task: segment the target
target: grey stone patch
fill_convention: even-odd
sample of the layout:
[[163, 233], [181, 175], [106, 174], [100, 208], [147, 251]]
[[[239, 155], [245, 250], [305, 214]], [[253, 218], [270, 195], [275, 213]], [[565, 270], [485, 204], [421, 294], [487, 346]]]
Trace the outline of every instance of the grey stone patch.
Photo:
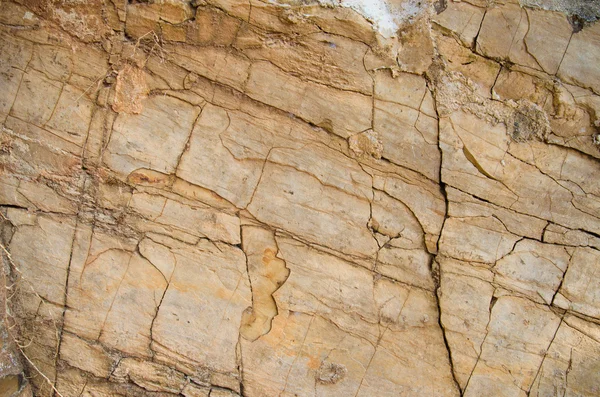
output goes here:
[[596, 22], [600, 17], [600, 0], [520, 0], [520, 4], [527, 7], [538, 8], [546, 10], [557, 11], [567, 14], [575, 32], [582, 30], [583, 24]]

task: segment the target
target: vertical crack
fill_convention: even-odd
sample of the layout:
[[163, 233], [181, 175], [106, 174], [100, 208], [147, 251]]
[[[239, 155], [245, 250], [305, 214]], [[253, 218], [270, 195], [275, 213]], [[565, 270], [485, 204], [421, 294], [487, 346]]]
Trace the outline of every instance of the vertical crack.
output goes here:
[[440, 144], [441, 120], [437, 105], [437, 100], [434, 89], [429, 86], [432, 82], [428, 79], [428, 88], [431, 92], [434, 100], [434, 106], [436, 114], [438, 126], [438, 141], [437, 148], [440, 153], [439, 182], [441, 192], [445, 202], [445, 211], [439, 235], [436, 244], [436, 253], [433, 257], [431, 262], [432, 266], [431, 273], [432, 274], [436, 293], [434, 294], [438, 311], [438, 325], [440, 328], [446, 350], [451, 374], [456, 388], [462, 397], [463, 391], [457, 378], [452, 355], [452, 351], [449, 344], [446, 331], [442, 319], [441, 296], [441, 271], [439, 262], [437, 260], [437, 256], [440, 255], [440, 243], [444, 229], [445, 223], [449, 216], [449, 202], [446, 190], [446, 185], [443, 181], [442, 177], [443, 159], [444, 154]]

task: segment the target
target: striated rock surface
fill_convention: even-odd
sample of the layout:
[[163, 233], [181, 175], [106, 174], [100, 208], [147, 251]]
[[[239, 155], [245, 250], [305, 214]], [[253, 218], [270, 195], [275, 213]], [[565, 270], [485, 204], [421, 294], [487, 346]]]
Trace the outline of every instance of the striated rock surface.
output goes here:
[[417, 396], [600, 396], [600, 24], [598, 7], [586, 1], [506, 0], [499, 1], [185, 0], [1, 0], [0, 5], [0, 234], [3, 280], [0, 337], [0, 396], [182, 396], [186, 397]]

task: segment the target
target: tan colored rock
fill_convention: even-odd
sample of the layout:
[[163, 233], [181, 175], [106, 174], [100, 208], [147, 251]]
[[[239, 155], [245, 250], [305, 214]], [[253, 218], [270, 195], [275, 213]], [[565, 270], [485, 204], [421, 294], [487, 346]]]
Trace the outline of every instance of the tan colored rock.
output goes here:
[[139, 168], [147, 168], [166, 173], [173, 173], [177, 166], [179, 157], [183, 151], [200, 110], [182, 101], [169, 97], [152, 97], [145, 101], [143, 113], [136, 115], [120, 114], [115, 121], [113, 132], [104, 155], [104, 161], [106, 165], [115, 171], [126, 175]]
[[528, 10], [522, 8], [518, 1], [514, 0], [508, 0], [506, 4], [493, 7], [486, 12], [479, 32], [475, 46], [478, 52], [488, 57], [499, 60], [509, 60], [514, 63], [534, 69], [541, 69], [538, 63], [535, 59], [529, 52], [524, 40], [529, 31], [530, 27]]
[[421, 74], [425, 72], [431, 64], [434, 53], [434, 45], [430, 33], [430, 28], [429, 24], [425, 19], [421, 18], [420, 20], [414, 21], [403, 29], [399, 31], [399, 40], [400, 44], [397, 57], [398, 64], [401, 70], [417, 74]]
[[551, 304], [555, 293], [556, 293], [571, 258], [569, 254], [564, 247], [540, 243], [530, 240], [522, 240], [517, 243], [510, 254], [497, 261], [494, 270], [496, 277], [494, 281], [505, 288], [525, 294], [530, 299], [538, 303]]
[[494, 217], [486, 218], [453, 218], [447, 219], [444, 226], [444, 230], [440, 239], [440, 247], [444, 249], [444, 253], [456, 259], [484, 263], [492, 264], [512, 251], [515, 243], [519, 240], [519, 237], [507, 231], [503, 224]]
[[410, 172], [403, 172], [403, 175], [389, 175], [384, 177], [376, 175], [374, 178], [374, 187], [385, 192], [408, 207], [417, 219], [425, 233], [425, 243], [428, 251], [434, 253], [437, 249], [437, 243], [444, 219], [446, 208], [445, 200], [437, 184], [422, 177], [418, 174]]
[[[570, 321], [564, 321], [560, 326], [550, 346], [531, 389], [531, 393], [538, 395], [551, 395], [557, 392], [566, 394], [571, 393], [586, 396], [592, 396], [598, 392], [600, 381], [596, 368], [599, 361], [595, 358], [588, 359], [583, 357], [598, 357], [600, 346], [600, 341], [589, 334], [581, 331], [576, 327], [571, 326]], [[588, 323], [598, 333], [598, 326], [592, 323]]]
[[[130, 240], [93, 232], [87, 227], [80, 227], [77, 232], [70, 277], [68, 299], [69, 309], [65, 314], [65, 328], [86, 339], [97, 340], [107, 346], [132, 354], [143, 356], [150, 356], [151, 328], [159, 304], [167, 284], [163, 275], [148, 261], [133, 251], [135, 243]], [[120, 320], [124, 316], [128, 318], [127, 323]], [[114, 276], [109, 278], [102, 275], [107, 273]]]
[[[530, 215], [553, 221], [567, 227], [571, 224], [572, 220], [578, 217], [578, 225], [585, 230], [595, 230], [599, 218], [586, 214], [593, 213], [596, 200], [593, 196], [582, 194], [580, 189], [570, 184], [560, 184], [553, 178], [544, 174], [535, 166], [523, 161], [529, 144], [511, 144], [511, 153], [515, 153], [515, 158], [508, 153], [509, 138], [501, 125], [487, 129], [488, 133], [485, 141], [468, 131], [475, 131], [483, 122], [473, 116], [462, 113], [442, 122], [440, 132], [440, 145], [443, 151], [442, 180], [459, 189], [488, 200], [497, 205]], [[570, 155], [572, 172], [581, 171], [584, 176], [587, 171], [584, 165], [588, 162], [576, 155]], [[494, 189], [493, 197], [488, 193]]]
[[397, 164], [418, 172], [435, 181], [439, 179], [439, 169], [440, 163], [439, 152], [436, 153], [437, 129], [437, 120], [411, 108], [383, 101], [376, 101], [374, 113], [374, 129], [380, 137], [383, 148], [382, 156]]
[[591, 317], [600, 318], [600, 293], [596, 287], [597, 281], [594, 275], [597, 268], [600, 257], [597, 250], [592, 248], [582, 247], [574, 250], [569, 266], [558, 294], [555, 299], [554, 304], [564, 309], [572, 310]]
[[[373, 256], [378, 248], [366, 225], [369, 219], [370, 207], [368, 200], [356, 197], [334, 188], [324, 185], [314, 176], [291, 167], [267, 163], [248, 209], [258, 220], [279, 227], [284, 228], [314, 243], [324, 245], [345, 253], [360, 256]], [[294, 222], [293, 219], [299, 215], [304, 222]]]
[[[367, 96], [357, 93], [339, 90], [318, 84], [304, 81], [284, 73], [271, 64], [264, 62], [257, 62], [252, 65], [245, 92], [254, 99], [291, 113], [331, 132], [344, 138], [370, 128], [372, 123], [371, 100]], [[333, 108], [328, 107], [328, 103], [336, 104]]]
[[600, 238], [585, 232], [578, 230], [571, 230], [551, 223], [544, 231], [543, 239], [545, 242], [573, 246], [587, 246], [600, 249]]
[[[489, 203], [456, 189], [450, 187], [446, 187], [446, 193], [449, 203], [448, 214], [453, 217], [459, 218], [478, 217], [476, 216], [493, 217], [499, 219], [502, 224], [510, 233], [538, 240], [542, 239], [542, 234], [546, 234], [552, 225], [545, 221], [536, 217], [523, 214]], [[551, 243], [554, 241], [546, 241]]]
[[358, 157], [368, 155], [372, 156], [376, 159], [380, 159], [382, 155], [383, 146], [376, 132], [372, 130], [369, 130], [364, 132], [351, 136], [348, 140], [350, 150]]
[[[263, 389], [267, 394], [308, 395], [314, 392], [371, 395], [375, 394], [390, 395], [401, 390], [431, 390], [452, 395], [455, 390], [446, 364], [438, 361], [434, 362], [417, 358], [443, 346], [437, 323], [437, 312], [432, 294], [383, 279], [374, 282], [370, 272], [306, 247], [291, 240], [277, 238], [280, 252], [290, 270], [290, 277], [275, 296], [283, 311], [274, 319], [272, 332], [253, 342], [242, 342], [245, 377], [248, 395], [259, 395]], [[418, 338], [406, 337], [415, 333], [427, 333], [436, 343], [426, 350]], [[436, 386], [429, 383], [418, 374], [434, 372], [444, 380]], [[399, 366], [393, 356], [402, 357], [412, 364]], [[408, 384], [407, 379], [423, 379], [423, 382]], [[305, 276], [315, 272], [322, 276], [315, 278]], [[313, 385], [308, 391], [303, 385], [305, 381]], [[353, 331], [340, 341], [340, 336], [349, 330]], [[372, 319], [365, 317], [369, 313], [379, 313]], [[368, 325], [373, 321], [380, 322], [380, 326]], [[306, 284], [306, 280], [312, 280], [315, 284]], [[346, 320], [350, 315], [355, 321]]]
[[596, 274], [600, 243], [599, 118], [596, 24], [581, 24], [577, 17], [512, 0], [419, 2], [411, 0], [352, 1], [246, 0], [66, 1], [3, 0], [0, 9], [0, 239], [6, 284], [0, 299], [7, 311], [7, 339], [17, 338], [29, 360], [14, 368], [0, 348], [0, 388], [21, 379], [21, 394], [32, 396], [288, 396], [455, 396], [598, 395], [599, 291]]
[[[189, 141], [189, 147], [183, 154], [176, 175], [187, 181], [212, 190], [241, 208], [248, 205], [259, 179], [262, 162], [256, 161], [236, 161], [234, 157], [223, 144], [221, 140], [221, 134], [229, 128], [230, 122], [230, 117], [224, 109], [210, 105], [206, 105], [197, 121]], [[209, 153], [213, 153], [217, 157], [211, 158]], [[197, 172], [204, 169], [209, 172]], [[215, 174], [217, 168], [219, 173]]]
[[12, 115], [22, 120], [40, 127], [44, 126], [50, 119], [53, 113], [54, 108], [59, 99], [62, 88], [62, 84], [51, 80], [45, 77], [43, 73], [32, 70], [25, 74], [21, 83], [11, 111]]
[[[27, 220], [27, 224], [20, 224], [15, 218], [15, 223], [18, 227], [14, 234], [8, 247], [12, 253], [12, 259], [22, 274], [26, 275], [24, 281], [24, 290], [28, 294], [33, 292], [38, 303], [43, 299], [58, 305], [63, 305], [65, 301], [66, 282], [68, 275], [71, 247], [74, 234], [75, 225], [73, 217], [57, 216], [33, 216]], [[13, 212], [8, 214], [8, 219], [12, 221]], [[15, 211], [14, 216], [18, 215], [23, 211]]]
[[232, 45], [236, 39], [242, 21], [218, 9], [212, 8], [206, 8], [198, 7], [195, 11], [194, 23], [187, 25], [186, 36], [187, 34], [187, 42], [191, 44], [202, 45], [210, 44], [217, 45]]
[[[535, 59], [542, 69], [542, 70], [551, 75], [556, 74], [572, 38], [573, 31], [565, 15], [551, 11], [539, 10], [527, 10], [527, 15], [529, 22], [529, 29], [524, 39], [527, 50]], [[552, 46], [547, 45], [551, 40]]]
[[240, 227], [239, 218], [213, 210], [205, 206], [190, 206], [168, 198], [144, 193], [134, 193], [129, 204], [132, 209], [151, 221], [200, 237], [207, 237], [214, 241], [222, 241], [234, 245], [240, 243]]
[[117, 363], [116, 357], [110, 355], [101, 345], [91, 343], [69, 333], [63, 333], [61, 340], [60, 353], [60, 357], [72, 366], [91, 373], [96, 377], [107, 378], [111, 375], [113, 368]]
[[331, 34], [317, 33], [301, 37], [296, 39], [292, 36], [277, 37], [269, 34], [265, 34], [256, 29], [245, 29], [237, 36], [237, 44], [247, 56], [256, 60], [267, 60], [289, 73], [300, 73], [308, 79], [317, 83], [344, 90], [359, 92], [368, 95], [372, 93], [373, 83], [371, 77], [364, 68], [357, 68], [356, 64], [361, 64], [368, 47], [363, 43], [340, 36]]
[[185, 386], [181, 392], [185, 397], [209, 397], [210, 389], [205, 387], [197, 386], [193, 384], [190, 383]]
[[21, 80], [24, 74], [24, 70], [28, 61], [32, 56], [33, 45], [25, 40], [20, 40], [6, 32], [2, 32], [0, 43], [3, 56], [0, 62], [0, 83], [4, 89], [4, 93], [0, 99], [0, 120], [4, 121], [11, 109], [16, 96], [20, 87]]
[[441, 323], [444, 328], [452, 360], [455, 375], [460, 388], [464, 390], [481, 354], [481, 347], [486, 335], [487, 329], [490, 319], [490, 313], [493, 300], [494, 288], [491, 284], [493, 273], [484, 267], [477, 267], [451, 259], [441, 258], [439, 262], [440, 270], [440, 287], [438, 292], [441, 316]]
[[185, 383], [185, 379], [184, 375], [170, 368], [155, 363], [129, 358], [122, 358], [115, 369], [110, 375], [118, 381], [125, 381], [130, 380], [134, 383], [143, 388], [150, 391], [162, 392], [179, 393], [183, 388]]
[[271, 330], [271, 322], [278, 313], [277, 305], [272, 296], [287, 279], [290, 271], [286, 268], [285, 261], [277, 257], [278, 253], [278, 247], [272, 232], [257, 227], [247, 226], [242, 230], [243, 243], [242, 248], [246, 254], [248, 271], [252, 292], [252, 307], [246, 309], [242, 318], [242, 323], [240, 327], [240, 335], [246, 339], [253, 341], [266, 334]]
[[196, 73], [209, 79], [232, 87], [240, 91], [244, 90], [250, 71], [251, 64], [246, 58], [226, 49], [219, 47], [199, 47], [183, 45], [167, 45], [165, 48], [169, 60], [187, 70]]
[[459, 2], [453, 1], [447, 3], [446, 9], [441, 13], [432, 17], [432, 22], [449, 31], [458, 36], [458, 37], [465, 46], [470, 47], [474, 46], [474, 41], [478, 33], [485, 13], [484, 9], [470, 4], [467, 2]]
[[481, 354], [465, 389], [464, 394], [468, 396], [473, 396], [491, 392], [499, 396], [515, 396], [526, 395], [526, 391], [530, 389], [533, 384], [539, 368], [560, 324], [560, 318], [546, 307], [537, 305], [523, 299], [508, 297], [502, 297], [494, 304], [490, 317], [487, 334], [481, 348]]
[[586, 88], [591, 88], [597, 95], [600, 91], [600, 87], [597, 82], [598, 71], [594, 67], [597, 63], [600, 56], [598, 49], [598, 42], [600, 39], [600, 29], [596, 23], [573, 35], [558, 71], [558, 76], [574, 83], [578, 83]]
[[142, 101], [146, 98], [148, 91], [145, 73], [140, 69], [128, 64], [117, 74], [115, 89], [115, 96], [112, 108], [115, 112], [120, 113], [141, 114], [143, 107]]
[[164, 242], [175, 256], [176, 265], [163, 298], [158, 297], [160, 303], [151, 328], [152, 349], [158, 349], [162, 355], [178, 360], [183, 359], [224, 374], [237, 373], [236, 349], [242, 312], [251, 304], [251, 295], [244, 254], [240, 249], [222, 244], [201, 240], [196, 247], [177, 242]]
[[445, 64], [448, 70], [460, 72], [462, 74], [472, 82], [478, 95], [486, 98], [490, 97], [492, 89], [497, 79], [501, 68], [499, 64], [487, 58], [479, 56], [475, 54], [460, 44], [452, 37], [447, 37], [439, 34], [436, 39], [438, 51], [445, 61]]

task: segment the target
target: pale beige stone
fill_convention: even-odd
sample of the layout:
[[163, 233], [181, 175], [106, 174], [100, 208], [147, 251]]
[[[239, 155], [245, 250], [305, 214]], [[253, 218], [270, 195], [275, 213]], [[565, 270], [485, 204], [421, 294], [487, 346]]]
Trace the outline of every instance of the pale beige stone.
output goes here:
[[[486, 124], [474, 116], [461, 113], [461, 115], [455, 114], [441, 123], [440, 136], [440, 145], [443, 151], [442, 180], [454, 187], [490, 201], [495, 204], [522, 213], [553, 221], [566, 227], [574, 226], [574, 219], [578, 219], [577, 223], [578, 227], [589, 231], [596, 230], [600, 220], [593, 215], [597, 202], [595, 195], [582, 193], [582, 189], [567, 183], [560, 183], [554, 178], [542, 173], [535, 162], [529, 165], [527, 156], [531, 157], [531, 153], [527, 148], [533, 144], [523, 143], [511, 144], [509, 153], [509, 138], [504, 127], [500, 124], [493, 128], [486, 127], [485, 139], [473, 132]], [[578, 155], [568, 154], [571, 172], [585, 174], [588, 160], [583, 160]], [[595, 182], [591, 182], [590, 188], [594, 189]], [[595, 163], [591, 167], [598, 167]], [[555, 149], [560, 152], [560, 148]]]
[[468, 47], [472, 46], [481, 26], [481, 22], [485, 13], [485, 9], [471, 5], [467, 2], [449, 1], [446, 5], [447, 8], [441, 13], [432, 17], [432, 22], [449, 31], [458, 36], [462, 43]]
[[372, 178], [363, 169], [358, 162], [348, 158], [337, 151], [323, 145], [307, 143], [302, 145], [295, 141], [292, 147], [274, 148], [270, 151], [267, 162], [292, 167], [298, 171], [306, 173], [318, 179], [324, 186], [336, 188], [350, 195], [368, 200], [372, 198]]
[[561, 246], [540, 243], [532, 240], [522, 240], [517, 243], [510, 254], [497, 261], [494, 270], [496, 274], [495, 282], [504, 287], [516, 292], [522, 293], [534, 301], [539, 303], [550, 304], [561, 282], [571, 258], [570, 254]]
[[[552, 75], [557, 73], [573, 34], [572, 28], [564, 14], [548, 11], [547, 10], [526, 10], [529, 23], [529, 29], [524, 39], [527, 50], [535, 59], [542, 69], [547, 73]], [[552, 45], [548, 45], [551, 41]]]
[[467, 78], [472, 83], [478, 94], [482, 97], [490, 97], [492, 88], [497, 78], [501, 68], [499, 64], [487, 58], [476, 55], [469, 49], [462, 46], [455, 38], [438, 35], [436, 40], [439, 53], [444, 58], [447, 69], [451, 71], [455, 71], [459, 72]]
[[300, 37], [295, 40], [291, 38], [276, 38], [271, 35], [262, 34], [258, 31], [249, 29], [241, 32], [237, 38], [237, 43], [245, 54], [256, 60], [267, 60], [289, 73], [299, 73], [309, 80], [339, 89], [358, 92], [368, 95], [372, 93], [373, 85], [372, 78], [364, 68], [357, 68], [356, 64], [361, 64], [368, 47], [363, 43], [337, 35], [318, 33]]
[[544, 231], [543, 239], [545, 242], [573, 246], [589, 246], [600, 250], [600, 238], [585, 232], [578, 230], [571, 230], [551, 223]]
[[353, 330], [372, 342], [377, 340], [378, 329], [374, 324], [377, 320], [377, 313], [373, 299], [373, 274], [368, 270], [328, 254], [316, 250], [294, 240], [277, 238], [281, 258], [285, 261], [290, 274], [287, 280], [279, 290], [275, 293], [274, 297], [281, 309], [296, 312], [311, 313], [318, 312], [322, 313], [339, 326]]
[[209, 79], [232, 87], [243, 92], [247, 80], [251, 63], [245, 58], [225, 49], [218, 47], [197, 47], [176, 45], [165, 46], [169, 60], [187, 70], [196, 73]]
[[[577, 18], [507, 0], [436, 1], [431, 11], [411, 0], [332, 4], [328, 1], [260, 0], [55, 1], [3, 0], [0, 15], [0, 235], [8, 277], [6, 306], [17, 319], [23, 350], [50, 382], [29, 366], [21, 376], [25, 394], [40, 396], [289, 396], [455, 396], [598, 395], [599, 292], [597, 278], [600, 219], [597, 59], [596, 24], [579, 25]], [[381, 5], [403, 21], [390, 37], [382, 37], [376, 16], [362, 16], [366, 8]], [[5, 366], [0, 353], [0, 377]]]
[[524, 40], [530, 29], [530, 24], [527, 10], [522, 8], [518, 1], [510, 0], [506, 4], [498, 7], [493, 7], [486, 12], [477, 38], [476, 47], [478, 52], [488, 57], [499, 60], [509, 60], [514, 63], [534, 69], [541, 69], [538, 63], [533, 56], [529, 53]]
[[252, 307], [247, 309], [244, 313], [240, 330], [240, 335], [249, 340], [253, 341], [266, 334], [271, 330], [271, 322], [278, 313], [277, 305], [272, 294], [277, 291], [288, 278], [290, 271], [286, 268], [285, 261], [277, 257], [278, 253], [278, 247], [272, 232], [257, 227], [245, 226], [242, 233], [243, 241], [242, 247], [246, 255], [248, 273], [252, 290]]
[[200, 110], [182, 101], [169, 97], [153, 97], [145, 100], [143, 112], [137, 115], [120, 114], [115, 121], [114, 128], [104, 156], [104, 161], [106, 165], [115, 171], [126, 175], [139, 168], [146, 168], [166, 173], [173, 173], [176, 169], [179, 157], [184, 149]]
[[[2, 71], [0, 75], [0, 83], [4, 90], [2, 97], [0, 99], [0, 120], [4, 121], [6, 117], [9, 113], [16, 97], [23, 74], [23, 71], [12, 67], [10, 59], [3, 58], [0, 62], [0, 67]], [[1, 50], [3, 54], [25, 53], [27, 50], [31, 51], [31, 49], [26, 47], [21, 43], [8, 40], [5, 35], [1, 35], [2, 46]], [[16, 46], [21, 45], [20, 48]]]
[[382, 101], [391, 102], [413, 108], [418, 110], [422, 101], [424, 100], [427, 90], [426, 81], [423, 77], [408, 73], [392, 73], [387, 70], [380, 70], [375, 73], [375, 98]]
[[[600, 341], [577, 329], [570, 326], [569, 322], [562, 322], [546, 354], [530, 392], [535, 395], [548, 396], [558, 393], [571, 394], [583, 396], [592, 396], [600, 392], [600, 378], [597, 370], [600, 351]], [[598, 329], [597, 325], [589, 323], [592, 328]]]
[[122, 358], [110, 376], [119, 381], [124, 381], [129, 380], [141, 387], [149, 391], [162, 392], [179, 393], [183, 388], [186, 381], [184, 375], [168, 367], [148, 361], [144, 361], [132, 358]]
[[214, 191], [221, 196], [240, 207], [244, 207], [248, 205], [259, 179], [262, 162], [256, 161], [236, 161], [234, 157], [223, 144], [221, 140], [221, 134], [229, 128], [230, 118], [226, 110], [210, 105], [206, 105], [203, 110], [191, 134], [189, 142], [189, 148], [183, 153], [180, 164], [177, 170], [177, 176], [187, 181]]
[[176, 259], [176, 266], [165, 293], [158, 308], [152, 329], [153, 342], [152, 347], [161, 348], [162, 354], [177, 359], [181, 356], [199, 365], [224, 373], [237, 373], [236, 349], [242, 312], [251, 304], [251, 295], [244, 254], [240, 249], [222, 244], [201, 240], [196, 248], [185, 244], [172, 242], [170, 249]]
[[378, 176], [374, 176], [374, 187], [385, 192], [408, 207], [417, 219], [425, 233], [425, 243], [428, 251], [434, 253], [437, 249], [437, 241], [440, 234], [446, 211], [446, 204], [438, 185], [433, 182], [422, 177], [415, 173], [403, 172], [403, 175], [388, 175], [384, 177]]
[[32, 206], [37, 209], [47, 212], [56, 212], [70, 215], [74, 215], [77, 211], [77, 207], [76, 203], [61, 195], [50, 187], [42, 183], [25, 180], [20, 180], [16, 191], [26, 199], [29, 204], [27, 207]]
[[239, 218], [228, 214], [216, 211], [206, 206], [190, 206], [165, 197], [143, 193], [134, 193], [131, 198], [130, 207], [151, 221], [200, 237], [206, 237], [214, 241], [220, 241], [235, 245], [240, 243], [240, 223]]
[[[258, 220], [288, 230], [314, 243], [325, 245], [342, 252], [359, 256], [373, 256], [378, 248], [366, 225], [369, 219], [370, 209], [369, 201], [353, 196], [334, 188], [322, 184], [318, 179], [307, 173], [299, 171], [291, 167], [267, 163], [248, 209]], [[303, 222], [293, 221], [298, 216], [303, 219]]]
[[591, 317], [600, 318], [600, 289], [597, 288], [598, 280], [595, 275], [599, 265], [600, 255], [596, 249], [585, 247], [575, 248], [561, 287], [558, 295], [566, 300], [566, 305], [561, 301], [556, 304], [565, 309], [572, 310]]
[[61, 340], [60, 353], [60, 358], [64, 360], [72, 366], [91, 373], [97, 377], [108, 378], [111, 374], [114, 366], [118, 361], [115, 357], [110, 355], [101, 345], [91, 343], [69, 333], [63, 333]]
[[481, 347], [485, 337], [490, 319], [490, 313], [493, 300], [494, 288], [491, 284], [493, 273], [485, 268], [477, 268], [465, 263], [445, 258], [439, 260], [441, 285], [438, 291], [441, 316], [441, 323], [444, 328], [452, 360], [455, 376], [462, 390], [464, 390], [469, 380], [471, 374], [481, 354]]
[[[253, 343], [243, 342], [244, 371], [249, 395], [260, 395], [262, 389], [268, 394], [295, 395], [311, 395], [315, 393], [365, 395], [390, 395], [424, 390], [452, 395], [456, 393], [447, 364], [439, 361], [430, 361], [425, 357], [438, 349], [444, 349], [437, 323], [437, 312], [432, 294], [417, 289], [406, 287], [384, 280], [378, 280], [374, 289], [361, 300], [376, 299], [371, 303], [380, 307], [379, 316], [385, 327], [379, 328], [378, 342], [375, 346], [352, 332], [340, 341], [340, 336], [350, 325], [335, 325], [318, 314], [326, 310], [326, 305], [339, 305], [352, 295], [354, 290], [343, 285], [337, 304], [330, 300], [321, 304], [312, 297], [317, 314], [305, 314], [304, 310], [284, 311], [273, 320], [273, 331]], [[436, 343], [425, 350], [420, 340], [409, 335], [427, 333]], [[291, 270], [290, 277], [283, 288], [296, 282], [292, 280], [296, 268], [288, 260]], [[329, 295], [321, 288], [311, 288], [312, 293], [324, 298]], [[439, 381], [435, 387], [423, 374], [435, 374]], [[406, 359], [409, 365], [398, 365], [393, 355]], [[356, 277], [351, 277], [344, 281], [358, 285]], [[286, 298], [278, 292], [280, 299], [294, 299], [294, 294]], [[282, 251], [286, 259], [292, 251]], [[419, 379], [416, 383], [407, 383], [408, 379]], [[312, 385], [308, 390], [302, 385], [306, 382]], [[266, 385], [266, 389], [259, 388], [259, 384]], [[320, 256], [310, 255], [316, 259]]]
[[380, 137], [383, 148], [382, 157], [402, 166], [421, 173], [430, 179], [435, 181], [439, 180], [440, 155], [437, 149], [437, 120], [411, 108], [383, 101], [376, 101], [374, 113], [374, 129]]
[[[483, 216], [488, 217], [492, 216], [498, 218], [510, 233], [539, 240], [551, 229], [552, 225], [545, 221], [536, 217], [523, 214], [486, 202], [473, 196], [451, 187], [446, 187], [446, 193], [449, 203], [448, 214], [453, 217], [461, 218]], [[551, 243], [554, 241], [546, 241]]]
[[22, 225], [18, 227], [10, 242], [8, 248], [12, 254], [12, 259], [21, 273], [25, 275], [23, 281], [23, 290], [28, 294], [32, 293], [57, 305], [63, 305], [66, 300], [66, 285], [72, 242], [74, 235], [75, 223], [72, 217], [63, 216], [41, 215], [34, 217], [32, 225]]
[[23, 77], [12, 108], [11, 113], [15, 117], [40, 127], [45, 125], [50, 119], [53, 113], [54, 108], [59, 99], [64, 84], [49, 79], [41, 73], [34, 70], [29, 70]]
[[461, 260], [493, 264], [500, 259], [511, 252], [515, 244], [520, 238], [512, 233], [508, 232], [502, 223], [494, 217], [474, 217], [472, 218], [451, 218], [446, 220], [440, 242], [440, 249], [442, 249], [445, 255]]
[[600, 55], [598, 44], [600, 40], [600, 28], [596, 23], [573, 35], [566, 51], [562, 62], [558, 71], [558, 75], [562, 78], [582, 85], [587, 88], [591, 88], [596, 93], [600, 93], [600, 88], [598, 76], [598, 70], [593, 66], [597, 65]]
[[45, 74], [47, 78], [57, 81], [65, 81], [73, 71], [72, 66], [72, 61], [70, 52], [68, 48], [44, 45], [35, 45], [33, 54], [28, 66]]
[[372, 120], [371, 100], [368, 96], [352, 92], [344, 91], [314, 83], [304, 81], [283, 72], [267, 62], [257, 62], [252, 65], [245, 92], [251, 97], [267, 104], [291, 113], [316, 125], [334, 133], [344, 138], [370, 128]]
[[560, 324], [560, 318], [546, 307], [534, 304], [527, 300], [511, 297], [500, 297], [493, 307], [491, 314], [486, 336], [481, 348], [481, 354], [465, 389], [464, 396], [477, 396], [488, 393], [500, 396], [524, 396], [533, 384], [539, 368]]
[[[120, 283], [126, 272], [131, 253], [135, 247], [135, 242], [120, 239], [103, 233], [95, 233], [89, 225], [82, 225], [77, 228], [75, 237], [73, 241], [73, 252], [71, 261], [67, 300], [70, 308], [65, 314], [65, 329], [88, 340], [98, 340], [100, 333], [99, 328], [102, 324], [117, 292]], [[112, 277], [104, 277], [108, 273]]]
[[180, 393], [186, 397], [209, 397], [210, 389], [205, 387], [195, 385], [190, 383], [185, 386], [184, 387]]

